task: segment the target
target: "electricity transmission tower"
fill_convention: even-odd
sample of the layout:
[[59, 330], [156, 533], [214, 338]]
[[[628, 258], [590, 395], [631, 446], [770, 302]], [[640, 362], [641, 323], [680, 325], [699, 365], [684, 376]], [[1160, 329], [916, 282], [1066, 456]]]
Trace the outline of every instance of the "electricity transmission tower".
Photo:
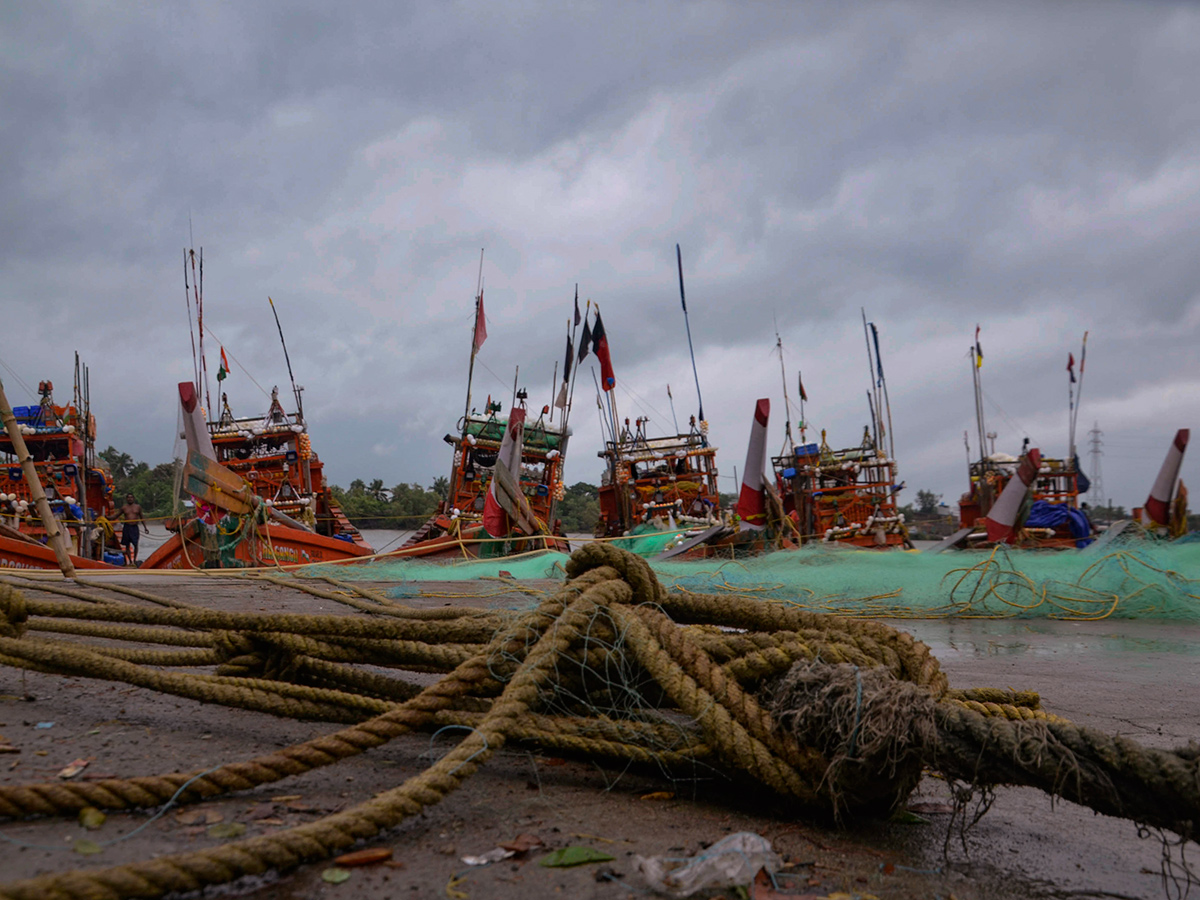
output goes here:
[[1104, 506], [1106, 502], [1104, 492], [1101, 459], [1103, 452], [1102, 430], [1100, 430], [1096, 421], [1093, 428], [1088, 432], [1091, 448], [1089, 452], [1091, 457], [1091, 479], [1089, 492], [1093, 506]]

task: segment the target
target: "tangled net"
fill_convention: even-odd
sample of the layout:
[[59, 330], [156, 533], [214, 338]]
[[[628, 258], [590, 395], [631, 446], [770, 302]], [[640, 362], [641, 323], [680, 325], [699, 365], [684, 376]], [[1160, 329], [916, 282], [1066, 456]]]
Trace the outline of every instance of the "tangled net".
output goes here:
[[[0, 586], [0, 663], [29, 669], [122, 681], [194, 699], [298, 718], [348, 723], [335, 733], [210, 771], [0, 788], [0, 818], [76, 814], [81, 808], [124, 809], [192, 802], [281, 780], [365, 752], [407, 732], [459, 726], [470, 730], [460, 744], [424, 771], [368, 801], [297, 827], [207, 849], [108, 868], [71, 871], [0, 885], [0, 898], [143, 898], [188, 891], [327, 858], [439, 802], [510, 740], [568, 753], [657, 764], [667, 771], [700, 765], [773, 789], [806, 813], [847, 818], [888, 812], [903, 803], [927, 767], [972, 785], [1031, 785], [1102, 812], [1193, 839], [1200, 810], [1200, 747], [1161, 752], [1075, 725], [1041, 711], [1037, 694], [994, 690], [952, 691], [928, 648], [905, 633], [870, 620], [840, 618], [741, 597], [667, 592], [643, 559], [611, 546], [590, 544], [567, 562], [567, 583], [529, 612], [501, 614], [466, 608], [413, 609], [360, 586], [347, 601], [370, 616], [245, 615], [201, 609], [123, 588], [125, 593], [161, 604], [154, 608], [57, 587], [69, 600], [33, 600], [8, 585]], [[405, 674], [442, 672], [437, 683], [422, 688]], [[159, 645], [155, 648], [114, 646], [113, 641]], [[213, 667], [203, 675], [178, 668]], [[388, 667], [387, 676], [362, 667]]]

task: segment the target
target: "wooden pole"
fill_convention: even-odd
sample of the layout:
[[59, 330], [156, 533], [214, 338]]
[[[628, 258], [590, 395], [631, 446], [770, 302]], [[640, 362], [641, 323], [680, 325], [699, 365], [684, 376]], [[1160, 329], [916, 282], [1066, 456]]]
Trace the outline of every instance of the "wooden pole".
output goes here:
[[33, 461], [29, 453], [14, 414], [5, 394], [2, 383], [0, 383], [0, 416], [14, 447], [26, 481], [47, 534], [48, 542], [55, 554], [63, 575], [68, 578], [74, 578], [76, 573], [68, 552], [64, 537], [56, 519], [52, 514]]

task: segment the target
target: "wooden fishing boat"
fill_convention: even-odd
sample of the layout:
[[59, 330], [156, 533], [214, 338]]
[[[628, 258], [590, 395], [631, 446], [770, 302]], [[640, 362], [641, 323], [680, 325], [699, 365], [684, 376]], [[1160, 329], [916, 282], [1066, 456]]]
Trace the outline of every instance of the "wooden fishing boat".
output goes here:
[[[107, 465], [95, 453], [96, 422], [93, 415], [85, 413], [81, 390], [76, 390], [74, 400], [63, 407], [54, 403], [52, 381], [39, 382], [39, 404], [14, 407], [12, 412], [51, 512], [66, 536], [70, 557], [76, 568], [103, 568], [122, 565], [124, 561], [110, 523], [114, 516], [113, 479]], [[59, 569], [54, 552], [46, 544], [46, 528], [33, 507], [33, 498], [9, 434], [0, 428], [0, 561], [1, 568]]]
[[795, 526], [797, 543], [817, 542], [842, 544], [863, 549], [911, 549], [903, 514], [898, 509], [896, 499], [898, 489], [896, 460], [877, 447], [869, 429], [864, 429], [863, 441], [857, 446], [833, 451], [823, 430], [820, 443], [803, 443], [795, 446], [790, 453], [772, 457], [774, 476], [785, 514]]
[[[903, 485], [898, 481], [887, 384], [883, 371], [878, 328], [867, 322], [864, 309], [862, 314], [870, 376], [869, 405], [871, 419], [858, 446], [833, 450], [823, 429], [819, 443], [807, 442], [803, 403], [808, 399], [802, 380], [798, 375], [800, 405], [800, 442], [793, 440], [786, 372], [783, 372], [783, 393], [788, 414], [783, 452], [772, 458], [774, 481], [785, 522], [773, 524], [779, 540], [799, 544], [816, 542], [876, 550], [912, 549], [903, 514], [898, 510], [897, 497]], [[776, 346], [783, 369], [782, 343], [777, 333]]]
[[[437, 513], [425, 522], [401, 547], [384, 555], [391, 557], [449, 558], [491, 558], [538, 550], [570, 551], [555, 512], [564, 494], [563, 473], [568, 442], [574, 332], [568, 320], [567, 350], [557, 400], [543, 407], [536, 423], [527, 423], [527, 391], [514, 385], [514, 402], [507, 417], [501, 416], [502, 404], [488, 396], [482, 415], [472, 408], [471, 395], [475, 359], [487, 337], [483, 295], [481, 252], [464, 413], [454, 434], [445, 434], [444, 441], [454, 449], [448, 493]], [[579, 324], [578, 289], [576, 285], [575, 326]], [[554, 409], [562, 410], [558, 423], [554, 423]], [[552, 382], [558, 386], [557, 368]]]
[[141, 565], [151, 569], [267, 567], [332, 562], [372, 555], [372, 549], [346, 519], [329, 492], [318, 456], [314, 453], [302, 413], [285, 414], [275, 390], [265, 418], [235, 419], [225, 403], [221, 419], [209, 425], [204, 419], [193, 382], [179, 384], [188, 451], [183, 488], [194, 500], [196, 514], [177, 524], [174, 534]]
[[597, 456], [604, 461], [605, 467], [598, 493], [600, 513], [595, 533], [597, 537], [635, 537], [639, 535], [706, 530], [723, 522], [718, 486], [717, 449], [707, 441], [707, 423], [698, 424], [692, 415], [689, 432], [655, 437], [647, 436], [648, 418], [638, 417], [631, 431], [629, 419], [615, 440], [608, 440]]
[[[444, 438], [454, 449], [448, 496], [441, 509], [397, 550], [385, 555], [401, 557], [463, 558], [472, 557], [489, 558], [542, 549], [569, 552], [569, 545], [556, 518], [557, 503], [565, 495], [562, 474], [569, 434], [563, 425], [555, 426], [545, 421], [550, 409], [545, 406], [537, 422], [526, 425], [525, 391], [519, 391], [518, 404], [507, 417], [501, 417], [502, 405], [488, 398], [484, 415], [471, 414], [461, 419], [458, 433]], [[488, 521], [489, 501], [497, 504], [504, 516]], [[505, 465], [505, 444], [511, 457]]]
[[1057, 550], [1082, 548], [1094, 540], [1094, 528], [1080, 502], [1090, 485], [1080, 466], [1074, 443], [1075, 424], [1078, 412], [1076, 385], [1081, 393], [1087, 337], [1085, 332], [1078, 382], [1074, 373], [1074, 355], [1069, 353], [1069, 378], [1068, 455], [1062, 459], [1043, 456], [1038, 448], [1028, 448], [1028, 439], [1019, 457], [987, 450], [987, 441], [996, 437], [986, 430], [981, 372], [983, 358], [977, 325], [975, 342], [969, 352], [975, 398], [977, 437], [981, 457], [968, 463], [969, 487], [959, 500], [959, 531], [933, 549], [988, 548], [1004, 543], [1028, 549]]

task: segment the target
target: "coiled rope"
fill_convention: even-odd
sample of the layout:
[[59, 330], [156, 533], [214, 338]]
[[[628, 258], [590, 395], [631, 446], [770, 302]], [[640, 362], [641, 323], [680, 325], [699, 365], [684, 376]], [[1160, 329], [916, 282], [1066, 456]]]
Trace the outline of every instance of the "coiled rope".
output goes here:
[[[508, 741], [526, 742], [557, 751], [656, 763], [665, 768], [702, 763], [733, 778], [750, 779], [792, 799], [806, 812], [846, 817], [883, 812], [903, 802], [927, 766], [967, 783], [1030, 785], [1101, 811], [1193, 838], [1200, 811], [1200, 747], [1163, 752], [1071, 724], [1041, 711], [1036, 694], [989, 690], [953, 691], [928, 648], [903, 632], [877, 622], [839, 618], [746, 598], [666, 592], [643, 559], [607, 544], [591, 544], [570, 557], [567, 583], [530, 612], [501, 614], [472, 609], [415, 610], [392, 602], [369, 608], [370, 592], [360, 594], [355, 605], [369, 616], [258, 615], [104, 602], [34, 600], [0, 584], [0, 665], [123, 681], [182, 696], [285, 716], [348, 723], [335, 733], [206, 772], [174, 773], [80, 783], [61, 781], [0, 788], [0, 818], [74, 814], [86, 806], [116, 810], [191, 802], [267, 784], [354, 756], [408, 732], [458, 726], [471, 729], [457, 747], [421, 773], [351, 808], [293, 828], [205, 849], [107, 868], [64, 872], [0, 885], [0, 897], [25, 899], [158, 897], [325, 859], [441, 801]], [[404, 672], [443, 672], [437, 683], [421, 689]], [[171, 649], [119, 649], [105, 642], [113, 639], [163, 645]], [[55, 631], [93, 638], [92, 642], [48, 638]], [[390, 667], [396, 677], [361, 670], [363, 664]], [[215, 671], [196, 675], [171, 669], [206, 665]]]

